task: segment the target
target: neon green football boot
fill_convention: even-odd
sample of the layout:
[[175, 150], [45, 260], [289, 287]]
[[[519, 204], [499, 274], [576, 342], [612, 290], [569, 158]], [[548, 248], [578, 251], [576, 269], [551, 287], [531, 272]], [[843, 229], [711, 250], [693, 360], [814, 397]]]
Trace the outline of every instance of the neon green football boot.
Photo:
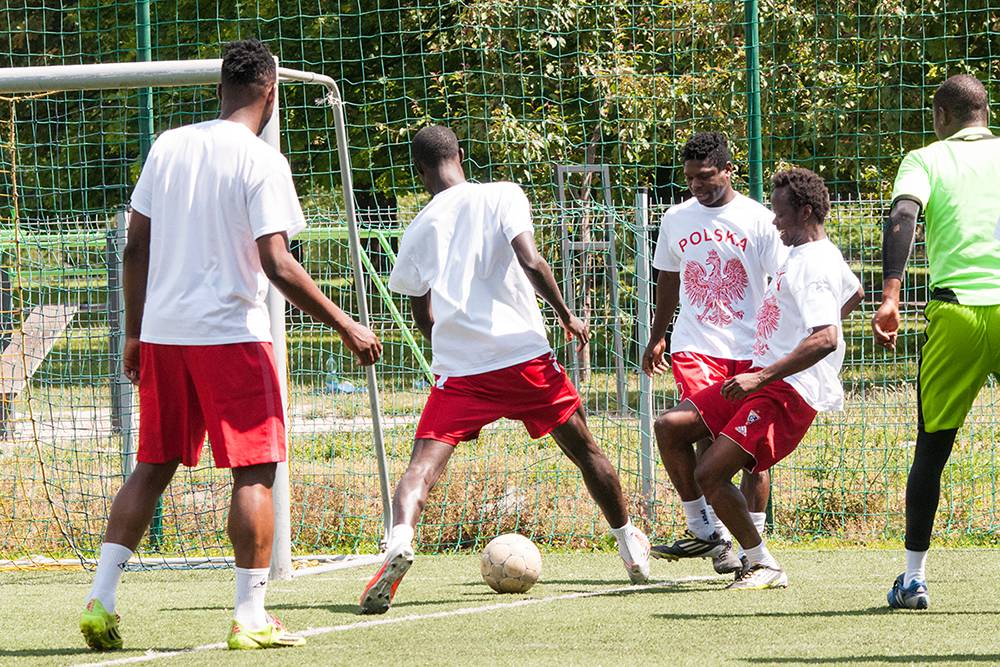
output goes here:
[[269, 623], [259, 630], [253, 631], [244, 630], [238, 621], [234, 620], [227, 638], [227, 645], [230, 650], [244, 650], [300, 646], [306, 643], [303, 637], [288, 632], [277, 618], [269, 615]]
[[116, 650], [123, 648], [123, 641], [118, 629], [119, 619], [118, 615], [108, 612], [100, 601], [95, 598], [89, 601], [81, 616], [80, 629], [89, 647], [96, 650]]

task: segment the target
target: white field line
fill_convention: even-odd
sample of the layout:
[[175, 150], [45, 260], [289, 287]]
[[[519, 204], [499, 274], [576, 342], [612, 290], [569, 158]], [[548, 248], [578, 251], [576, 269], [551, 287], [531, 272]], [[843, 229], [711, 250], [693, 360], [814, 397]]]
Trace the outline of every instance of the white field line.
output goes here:
[[[409, 622], [455, 617], [556, 602], [663, 588], [694, 581], [714, 581], [719, 577], [701, 576], [692, 576], [647, 584], [572, 593], [541, 598], [530, 598], [507, 602], [428, 613], [386, 617], [332, 626], [309, 628], [296, 634], [307, 637]], [[99, 667], [146, 662], [194, 653], [227, 648], [223, 641], [176, 651], [167, 651], [161, 652], [150, 650], [143, 655], [91, 663], [77, 663], [74, 667]]]

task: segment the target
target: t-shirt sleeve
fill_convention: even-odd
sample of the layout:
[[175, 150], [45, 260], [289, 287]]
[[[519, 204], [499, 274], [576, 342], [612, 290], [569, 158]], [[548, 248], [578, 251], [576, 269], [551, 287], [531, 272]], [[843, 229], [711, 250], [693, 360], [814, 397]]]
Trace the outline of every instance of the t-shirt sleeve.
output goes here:
[[498, 207], [499, 222], [504, 235], [508, 242], [513, 241], [516, 237], [525, 232], [533, 232], [533, 226], [531, 216], [530, 202], [524, 192], [519, 186], [514, 185], [504, 192], [503, 197]]
[[669, 239], [668, 231], [669, 219], [667, 214], [665, 213], [661, 220], [660, 226], [657, 239], [657, 243], [653, 259], [653, 267], [660, 271], [677, 272], [681, 271], [682, 259], [674, 250], [671, 246]]
[[857, 292], [862, 285], [859, 279], [845, 262], [841, 262], [842, 285], [841, 304], [847, 303]]
[[151, 218], [153, 199], [153, 189], [156, 182], [156, 168], [159, 139], [151, 148], [144, 163], [135, 187], [131, 196], [130, 205], [132, 209], [146, 216]]
[[923, 161], [917, 151], [911, 151], [903, 158], [896, 176], [892, 193], [892, 201], [901, 198], [908, 198], [916, 201], [925, 209], [931, 192], [930, 176]]
[[760, 231], [758, 239], [760, 244], [759, 255], [761, 268], [769, 275], [773, 277], [784, 264], [787, 258], [788, 249], [782, 241], [778, 232], [773, 223], [774, 215], [769, 211], [759, 219]]
[[247, 211], [254, 239], [270, 234], [285, 232], [290, 239], [303, 230], [306, 225], [287, 160], [281, 155], [265, 162], [259, 162], [252, 170], [247, 192]]
[[[816, 267], [809, 267], [811, 274], [803, 276], [804, 280], [799, 281], [794, 291], [794, 295], [800, 311], [805, 328], [811, 330], [821, 326], [834, 325], [840, 323], [840, 314], [842, 305], [841, 294], [842, 276], [838, 270], [824, 272], [817, 274], [812, 274]], [[802, 267], [802, 274], [806, 273], [806, 267]]]
[[408, 296], [423, 296], [430, 290], [430, 283], [422, 276], [420, 267], [413, 257], [420, 255], [414, 251], [414, 240], [404, 235], [400, 247], [396, 262], [390, 274], [388, 286], [391, 291]]

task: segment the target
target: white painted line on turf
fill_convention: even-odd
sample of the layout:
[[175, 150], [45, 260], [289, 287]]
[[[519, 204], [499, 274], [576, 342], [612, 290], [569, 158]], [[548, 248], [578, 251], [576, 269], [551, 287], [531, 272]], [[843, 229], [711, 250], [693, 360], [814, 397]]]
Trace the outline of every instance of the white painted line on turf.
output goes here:
[[[307, 637], [401, 623], [461, 616], [549, 603], [559, 601], [579, 599], [662, 588], [695, 581], [714, 581], [719, 577], [703, 576], [691, 576], [677, 579], [646, 584], [572, 593], [541, 598], [530, 598], [475, 607], [461, 608], [423, 614], [387, 617], [332, 626], [309, 628], [296, 634]], [[101, 667], [146, 662], [193, 653], [227, 648], [223, 641], [180, 650], [159, 652], [154, 650], [149, 650], [143, 655], [91, 663], [78, 663], [74, 667]]]

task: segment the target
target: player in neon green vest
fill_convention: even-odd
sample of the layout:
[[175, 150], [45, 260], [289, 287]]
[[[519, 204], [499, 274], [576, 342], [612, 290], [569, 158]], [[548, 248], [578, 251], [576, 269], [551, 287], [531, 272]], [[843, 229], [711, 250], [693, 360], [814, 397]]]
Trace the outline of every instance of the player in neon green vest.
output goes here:
[[932, 293], [925, 312], [928, 324], [921, 353], [918, 381], [918, 436], [906, 492], [906, 571], [897, 578], [887, 597], [891, 608], [927, 609], [929, 602], [924, 568], [940, 492], [940, 479], [958, 431], [989, 374], [1000, 372], [1000, 243], [996, 235], [1000, 204], [1000, 141], [987, 129], [989, 104], [985, 87], [973, 76], [959, 75], [947, 79], [936, 91], [933, 102], [934, 131], [939, 141], [905, 155], [896, 177], [891, 212], [883, 233], [883, 300], [873, 320], [874, 340], [888, 350], [894, 349], [899, 326], [899, 294], [904, 269], [913, 242], [916, 219], [923, 210]]

